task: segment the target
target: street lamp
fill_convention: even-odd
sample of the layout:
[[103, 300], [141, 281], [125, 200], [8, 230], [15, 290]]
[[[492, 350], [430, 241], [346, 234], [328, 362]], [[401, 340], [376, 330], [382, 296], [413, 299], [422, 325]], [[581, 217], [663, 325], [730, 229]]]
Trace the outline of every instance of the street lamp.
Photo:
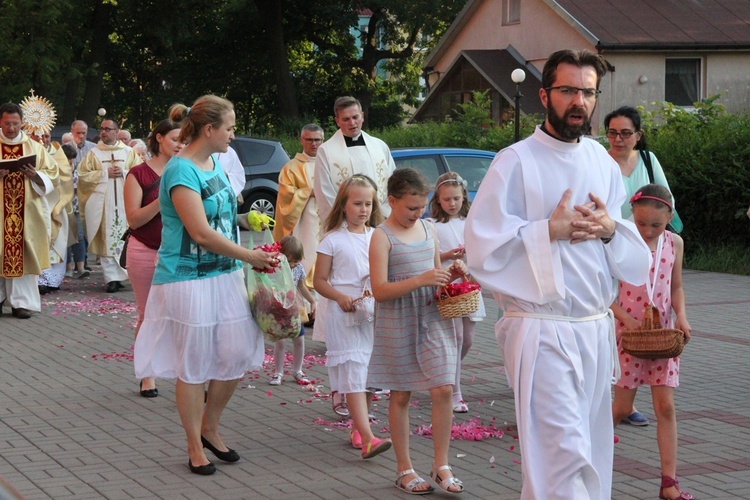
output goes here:
[[511, 79], [516, 85], [516, 93], [514, 97], [515, 105], [515, 142], [518, 142], [520, 138], [520, 101], [523, 96], [521, 92], [521, 84], [525, 79], [526, 74], [523, 69], [517, 68], [511, 74]]

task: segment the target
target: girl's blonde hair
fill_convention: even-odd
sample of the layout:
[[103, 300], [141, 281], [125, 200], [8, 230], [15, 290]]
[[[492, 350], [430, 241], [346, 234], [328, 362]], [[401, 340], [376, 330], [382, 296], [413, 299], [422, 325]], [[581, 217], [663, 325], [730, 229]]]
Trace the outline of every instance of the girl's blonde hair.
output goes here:
[[344, 181], [340, 186], [337, 195], [330, 212], [324, 224], [324, 229], [325, 233], [338, 229], [343, 223], [345, 219], [344, 209], [347, 202], [350, 188], [355, 187], [370, 187], [373, 191], [373, 203], [371, 215], [366, 225], [370, 227], [375, 227], [383, 221], [377, 195], [377, 186], [372, 179], [365, 175], [360, 174], [356, 174]]
[[223, 122], [224, 114], [234, 109], [231, 102], [223, 98], [213, 95], [204, 95], [196, 100], [192, 106], [188, 107], [183, 104], [174, 104], [170, 107], [168, 115], [171, 121], [182, 124], [180, 133], [179, 140], [186, 144], [196, 139], [204, 126], [211, 125], [218, 128]]
[[454, 172], [447, 172], [438, 177], [434, 193], [430, 202], [430, 208], [431, 216], [436, 222], [445, 223], [450, 220], [450, 216], [442, 207], [439, 202], [439, 193], [441, 188], [445, 186], [460, 186], [463, 198], [461, 207], [457, 215], [461, 218], [466, 218], [470, 208], [470, 203], [468, 199], [468, 194], [466, 188], [466, 181], [458, 174]]

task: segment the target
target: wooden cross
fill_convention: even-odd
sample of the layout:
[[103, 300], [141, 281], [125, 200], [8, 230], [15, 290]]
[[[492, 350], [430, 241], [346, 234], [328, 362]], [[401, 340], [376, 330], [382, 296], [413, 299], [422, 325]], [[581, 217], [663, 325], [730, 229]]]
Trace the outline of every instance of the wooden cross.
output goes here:
[[[114, 163], [123, 161], [124, 160], [116, 159], [113, 152], [112, 154], [111, 152], [111, 159], [109, 160], [101, 160], [101, 163], [110, 163], [110, 166], [118, 166]], [[118, 206], [117, 192], [116, 188], [116, 184], [117, 178], [112, 178], [115, 182], [115, 189], [114, 193], [115, 199], [114, 201], [115, 205], [115, 212], [117, 212]]]
[[124, 160], [117, 159], [114, 157], [114, 153], [111, 153], [111, 159], [109, 160], [101, 160], [101, 163], [108, 163], [112, 164], [109, 166], [118, 166], [114, 164], [116, 163], [114, 162], [120, 162]]

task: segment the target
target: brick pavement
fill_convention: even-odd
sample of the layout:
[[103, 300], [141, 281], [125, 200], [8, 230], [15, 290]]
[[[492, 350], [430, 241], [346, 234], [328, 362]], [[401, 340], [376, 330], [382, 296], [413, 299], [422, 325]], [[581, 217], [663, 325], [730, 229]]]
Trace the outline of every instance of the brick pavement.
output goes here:
[[[217, 464], [220, 472], [207, 478], [189, 474], [183, 433], [175, 407], [173, 383], [160, 381], [158, 399], [140, 398], [132, 370], [133, 297], [129, 286], [118, 294], [104, 294], [100, 269], [87, 280], [67, 280], [62, 291], [43, 297], [43, 312], [27, 320], [14, 319], [6, 307], [0, 323], [0, 475], [28, 498], [404, 498], [393, 486], [395, 463], [392, 451], [369, 461], [362, 461], [347, 443], [348, 432], [333, 419], [322, 358], [324, 346], [308, 339], [306, 371], [316, 379], [318, 396], [288, 381], [278, 387], [268, 386], [268, 368], [246, 377], [223, 415], [224, 440], [239, 451], [243, 459], [235, 464]], [[676, 393], [680, 440], [678, 472], [683, 486], [701, 499], [750, 498], [750, 417], [748, 357], [750, 347], [747, 312], [750, 301], [750, 277], [686, 271], [685, 282], [689, 316], [695, 335], [682, 357], [681, 386]], [[452, 465], [468, 489], [462, 498], [515, 499], [520, 493], [520, 453], [514, 435], [513, 399], [504, 379], [491, 321], [484, 321], [478, 329], [475, 344], [464, 365], [464, 391], [471, 413], [456, 416], [457, 424], [476, 419], [484, 425], [494, 424], [506, 432], [502, 438], [479, 441], [455, 440], [451, 446]], [[654, 425], [641, 428], [618, 426], [613, 496], [626, 499], [656, 498], [658, 491], [658, 458]], [[431, 440], [412, 436], [413, 464], [426, 478], [431, 458]], [[429, 396], [417, 392], [411, 415], [414, 427], [429, 422]], [[641, 390], [636, 401], [640, 411], [654, 418], [648, 390]], [[377, 431], [387, 427], [386, 401], [378, 402], [374, 412], [380, 421], [372, 427]], [[496, 315], [494, 303], [486, 299], [490, 319]]]

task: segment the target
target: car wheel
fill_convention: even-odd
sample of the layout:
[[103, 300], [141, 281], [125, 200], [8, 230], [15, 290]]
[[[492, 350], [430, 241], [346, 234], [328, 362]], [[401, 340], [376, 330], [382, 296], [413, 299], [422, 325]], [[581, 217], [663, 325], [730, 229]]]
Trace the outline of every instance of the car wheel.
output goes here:
[[266, 215], [274, 219], [275, 215], [275, 206], [276, 200], [271, 193], [263, 192], [250, 194], [243, 205], [242, 213], [253, 210]]

